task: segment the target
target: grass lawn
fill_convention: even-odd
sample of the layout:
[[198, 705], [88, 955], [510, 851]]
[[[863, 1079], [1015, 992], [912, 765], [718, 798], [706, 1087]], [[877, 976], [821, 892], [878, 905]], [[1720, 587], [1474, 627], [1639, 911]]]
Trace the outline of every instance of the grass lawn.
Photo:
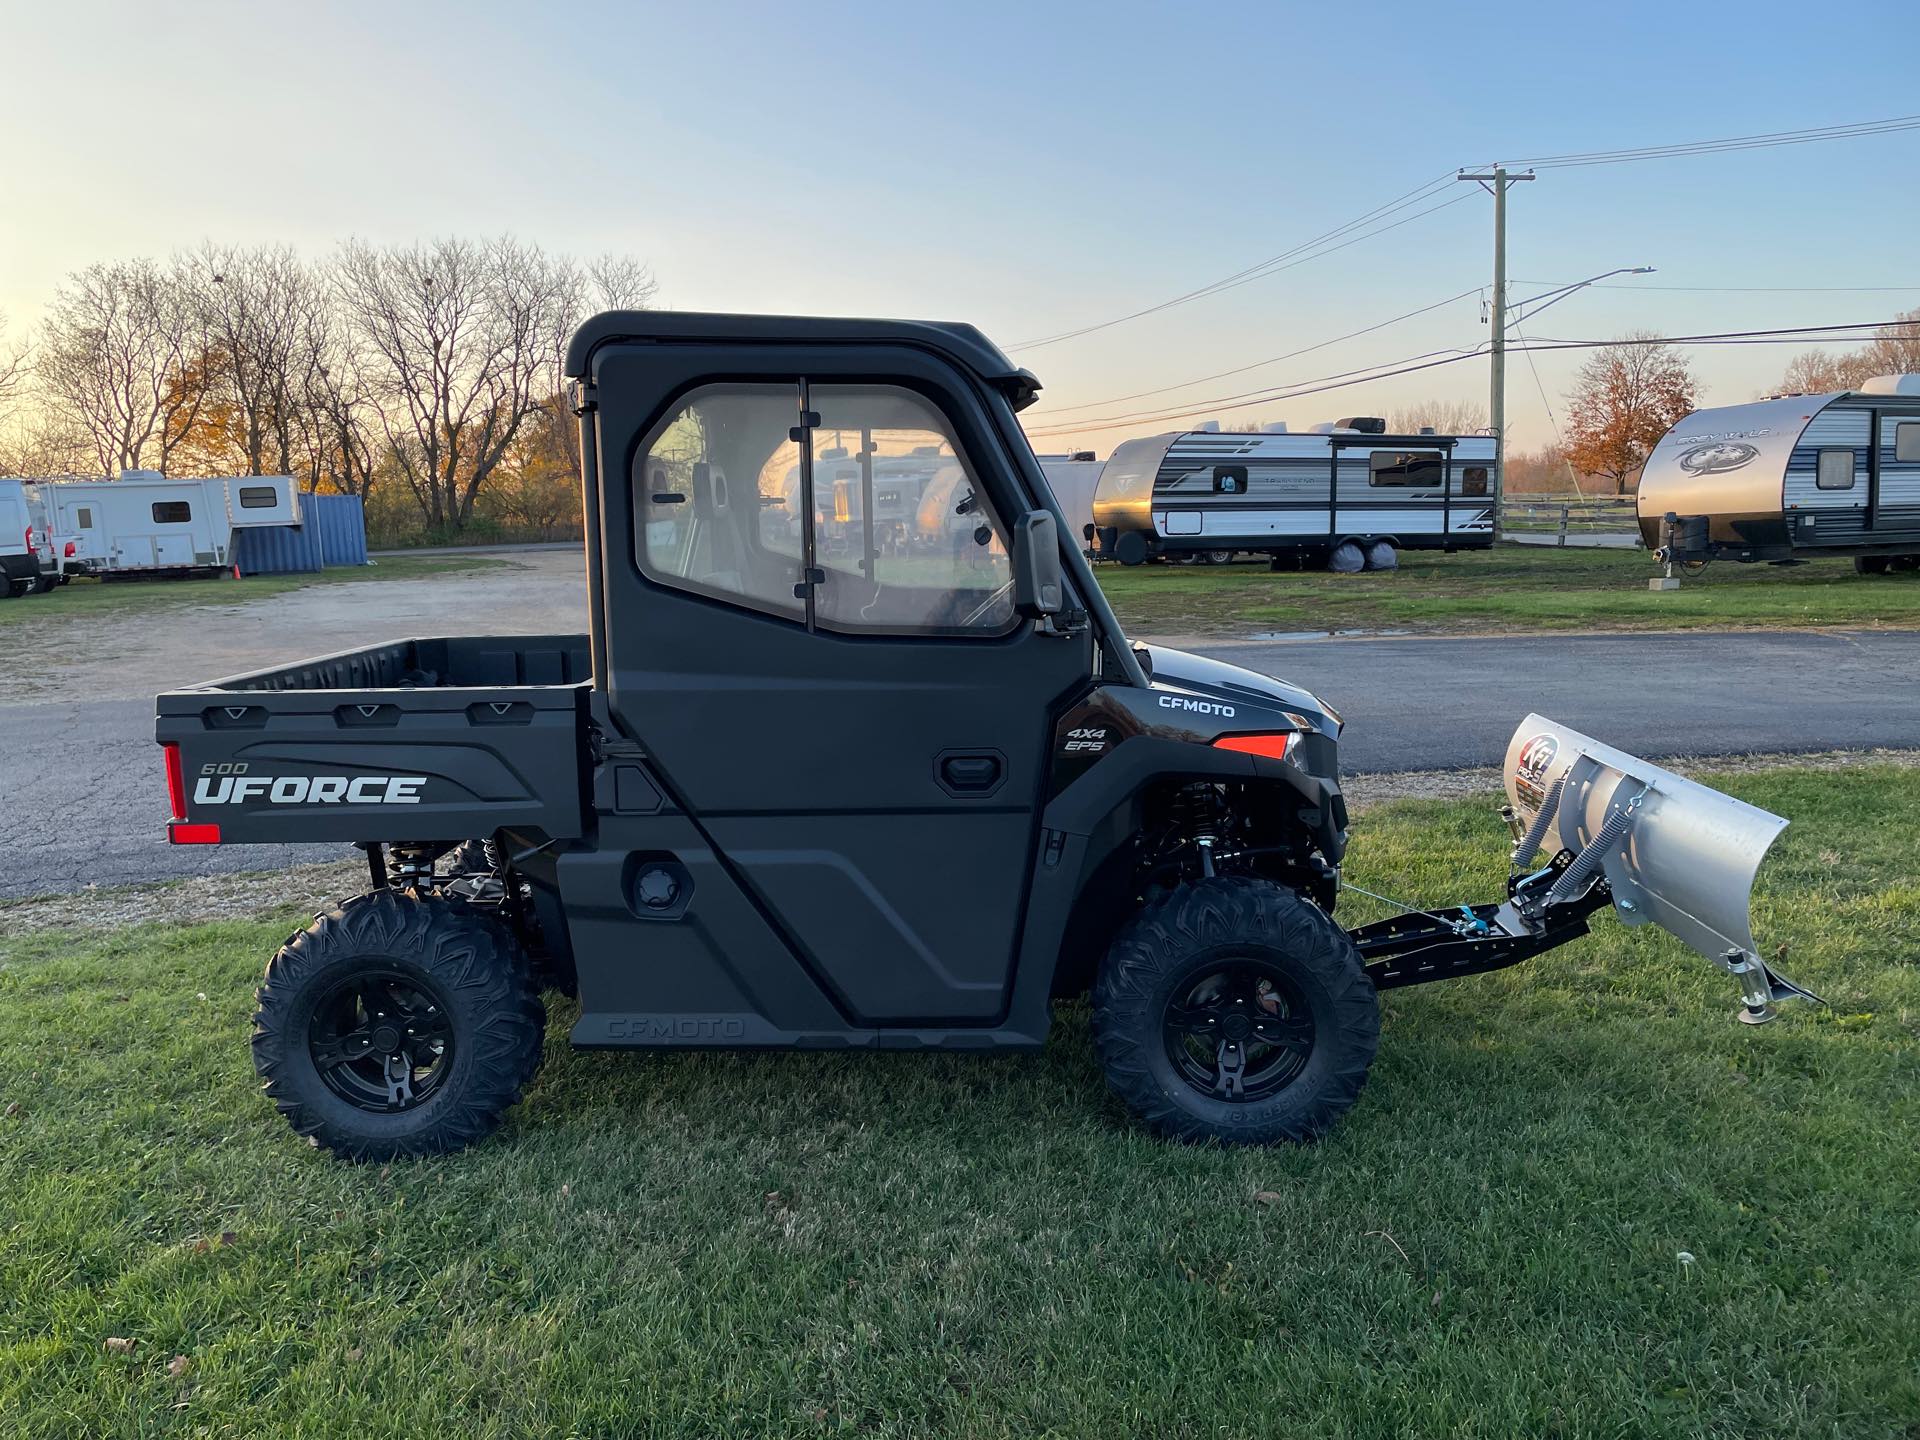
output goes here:
[[503, 563], [491, 556], [464, 555], [456, 556], [382, 558], [373, 566], [332, 568], [314, 573], [251, 576], [236, 580], [228, 576], [202, 578], [104, 582], [79, 579], [43, 595], [0, 601], [0, 626], [28, 623], [54, 615], [112, 615], [138, 610], [191, 605], [229, 605], [273, 596], [311, 586], [369, 580], [412, 579], [492, 567]]
[[1226, 566], [1099, 566], [1095, 572], [1124, 625], [1137, 633], [1163, 635], [1385, 629], [1422, 632], [1687, 629], [1705, 627], [1920, 626], [1920, 575], [1855, 576], [1849, 560], [1821, 560], [1794, 567], [1716, 563], [1684, 579], [1678, 592], [1649, 593], [1645, 582], [1659, 572], [1646, 552], [1502, 545], [1491, 551], [1455, 553], [1407, 552], [1397, 572], [1338, 575], [1321, 572], [1269, 573], [1263, 563]]
[[[1136, 1133], [1102, 1089], [1079, 1005], [1040, 1057], [571, 1054], [558, 1005], [549, 1063], [500, 1136], [463, 1157], [348, 1168], [295, 1141], [258, 1092], [244, 1041], [263, 958], [299, 919], [0, 938], [0, 1433], [10, 1436], [513, 1435], [1419, 1436], [1913, 1436], [1920, 1408], [1920, 787], [1912, 770], [1766, 771], [1716, 783], [1795, 819], [1762, 877], [1757, 927], [1788, 973], [1831, 999], [1755, 1031], [1733, 1023], [1733, 983], [1663, 935], [1617, 926], [1514, 970], [1386, 996], [1387, 1028], [1371, 1084], [1345, 1125], [1317, 1147], [1256, 1152], [1177, 1147]], [[1357, 883], [1432, 901], [1494, 891], [1504, 836], [1486, 804], [1406, 802], [1364, 816], [1352, 869]]]

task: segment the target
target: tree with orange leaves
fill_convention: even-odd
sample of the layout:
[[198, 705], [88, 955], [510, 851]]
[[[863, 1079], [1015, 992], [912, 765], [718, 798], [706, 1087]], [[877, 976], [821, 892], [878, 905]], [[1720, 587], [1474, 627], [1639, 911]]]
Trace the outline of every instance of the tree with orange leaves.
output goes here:
[[1695, 408], [1697, 387], [1687, 359], [1652, 332], [1636, 332], [1621, 338], [1623, 342], [1597, 351], [1581, 369], [1570, 403], [1565, 445], [1568, 460], [1580, 472], [1609, 479], [1618, 495], [1627, 493], [1629, 479], [1635, 479], [1655, 445], [1674, 423]]

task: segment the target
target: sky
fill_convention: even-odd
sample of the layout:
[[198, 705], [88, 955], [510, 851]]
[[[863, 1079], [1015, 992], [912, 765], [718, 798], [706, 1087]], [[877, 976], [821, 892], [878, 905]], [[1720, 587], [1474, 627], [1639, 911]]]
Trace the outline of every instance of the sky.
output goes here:
[[[0, 51], [11, 58], [0, 137], [0, 311], [28, 331], [65, 274], [87, 264], [217, 242], [289, 243], [318, 258], [348, 235], [382, 243], [507, 232], [577, 256], [624, 251], [648, 262], [672, 308], [968, 319], [1040, 376], [1046, 391], [1028, 416], [1040, 449], [1095, 448], [1177, 423], [1095, 429], [1088, 418], [1144, 408], [1093, 403], [1285, 355], [1471, 290], [1418, 318], [1233, 377], [1152, 398], [1168, 408], [1484, 341], [1481, 301], [1491, 281], [1492, 205], [1484, 192], [1328, 256], [1198, 301], [1050, 346], [1018, 345], [1168, 300], [1322, 234], [1455, 169], [1503, 160], [1844, 124], [1919, 111], [1920, 3], [1619, 3], [1073, 4], [493, 4], [256, 4], [0, 0]], [[1508, 267], [1515, 299], [1619, 267], [1657, 266], [1562, 301], [1536, 333], [1581, 338], [1870, 321], [1920, 305], [1920, 130], [1831, 143], [1549, 171], [1511, 193]], [[1230, 424], [1386, 413], [1428, 399], [1485, 401], [1488, 365], [1475, 360], [1331, 393], [1213, 413]], [[1513, 358], [1508, 379], [1510, 442], [1523, 450], [1551, 441], [1580, 352]], [[1749, 399], [1775, 382], [1794, 349], [1758, 346], [1693, 351], [1707, 404]]]

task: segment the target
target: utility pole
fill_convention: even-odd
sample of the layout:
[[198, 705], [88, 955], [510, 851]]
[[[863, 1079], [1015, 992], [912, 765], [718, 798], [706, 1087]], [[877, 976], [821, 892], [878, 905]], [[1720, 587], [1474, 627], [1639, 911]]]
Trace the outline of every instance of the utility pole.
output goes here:
[[1497, 517], [1504, 487], [1505, 444], [1506, 256], [1506, 193], [1511, 183], [1534, 180], [1535, 176], [1531, 170], [1510, 175], [1504, 166], [1496, 165], [1490, 173], [1458, 172], [1457, 180], [1478, 182], [1494, 196], [1494, 275], [1491, 314], [1492, 331], [1490, 401], [1490, 427], [1499, 444], [1499, 462], [1496, 468], [1495, 511]]

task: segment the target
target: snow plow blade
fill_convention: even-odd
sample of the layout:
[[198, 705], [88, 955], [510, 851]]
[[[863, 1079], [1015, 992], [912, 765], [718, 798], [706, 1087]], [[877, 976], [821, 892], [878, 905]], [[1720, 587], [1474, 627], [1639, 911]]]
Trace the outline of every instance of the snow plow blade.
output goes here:
[[1773, 1019], [1773, 1005], [1790, 998], [1820, 999], [1770, 970], [1757, 951], [1749, 917], [1752, 885], [1762, 860], [1788, 821], [1644, 761], [1535, 713], [1517, 728], [1507, 750], [1504, 775], [1516, 840], [1512, 861], [1517, 873], [1528, 868], [1542, 849], [1555, 858], [1549, 869], [1515, 882], [1512, 921], [1537, 920], [1580, 894], [1603, 890], [1626, 925], [1657, 924], [1734, 976], [1745, 1004], [1738, 1018], [1753, 1025]]

